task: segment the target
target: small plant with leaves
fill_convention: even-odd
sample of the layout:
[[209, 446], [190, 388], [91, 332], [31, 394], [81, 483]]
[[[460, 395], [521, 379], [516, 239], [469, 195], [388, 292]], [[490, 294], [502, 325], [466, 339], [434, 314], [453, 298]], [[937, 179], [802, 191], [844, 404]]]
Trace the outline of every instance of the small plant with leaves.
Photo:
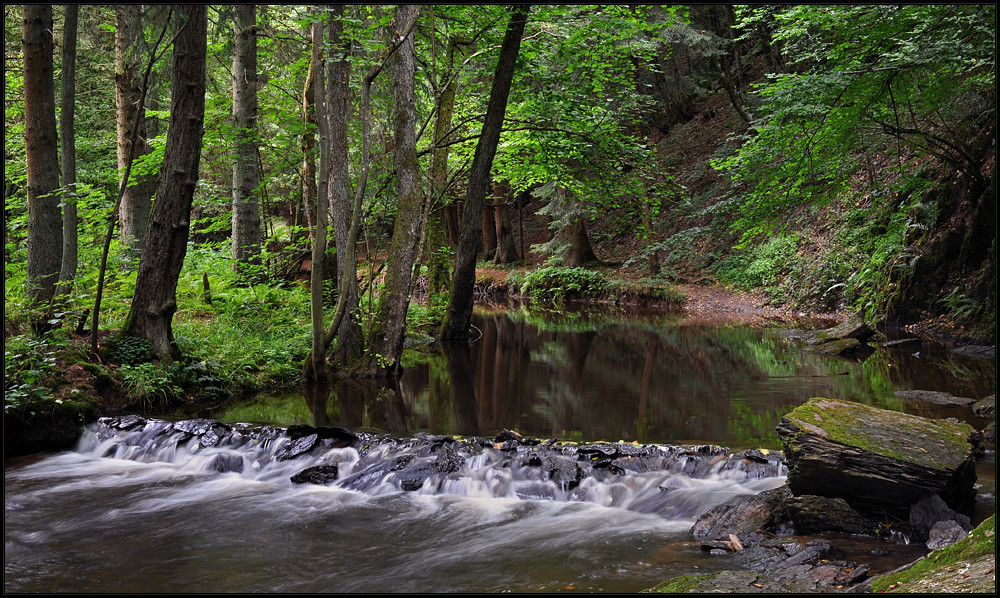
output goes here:
[[138, 337], [125, 337], [109, 342], [108, 352], [108, 356], [111, 360], [124, 366], [136, 366], [152, 361], [154, 357], [153, 347], [150, 341], [146, 339]]
[[520, 288], [521, 293], [537, 300], [550, 301], [558, 303], [568, 298], [591, 298], [600, 296], [609, 290], [611, 285], [605, 276], [601, 272], [580, 268], [568, 268], [556, 266], [551, 266], [532, 271], [525, 276]]
[[25, 336], [7, 338], [4, 362], [4, 386], [5, 392], [4, 413], [27, 407], [33, 402], [45, 399], [52, 393], [44, 383], [51, 374], [56, 365], [56, 351], [48, 343]]

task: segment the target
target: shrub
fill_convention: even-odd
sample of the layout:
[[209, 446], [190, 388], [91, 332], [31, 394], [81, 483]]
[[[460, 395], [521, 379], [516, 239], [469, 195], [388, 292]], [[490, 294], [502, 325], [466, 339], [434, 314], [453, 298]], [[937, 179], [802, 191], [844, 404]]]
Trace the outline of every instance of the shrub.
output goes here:
[[566, 298], [582, 298], [599, 296], [608, 291], [611, 285], [602, 273], [582, 268], [570, 268], [551, 266], [536, 270], [525, 275], [519, 291], [535, 299], [560, 302]]

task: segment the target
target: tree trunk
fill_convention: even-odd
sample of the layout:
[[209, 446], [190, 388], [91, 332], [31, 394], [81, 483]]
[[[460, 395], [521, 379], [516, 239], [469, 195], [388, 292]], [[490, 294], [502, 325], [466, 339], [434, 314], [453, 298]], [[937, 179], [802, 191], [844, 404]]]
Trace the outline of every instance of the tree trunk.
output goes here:
[[158, 358], [169, 361], [180, 357], [180, 352], [173, 340], [171, 321], [177, 308], [176, 287], [185, 256], [189, 232], [192, 200], [198, 178], [203, 131], [205, 96], [207, 10], [204, 5], [179, 5], [177, 9], [182, 19], [174, 44], [170, 117], [161, 180], [157, 190], [157, 202], [151, 215], [147, 240], [143, 247], [136, 284], [136, 290], [121, 335], [142, 337], [150, 341]]
[[260, 252], [262, 241], [260, 214], [259, 189], [260, 181], [257, 156], [257, 121], [258, 115], [257, 80], [257, 48], [256, 5], [236, 4], [235, 8], [234, 29], [235, 29], [232, 73], [233, 123], [236, 137], [232, 185], [232, 254], [235, 268], [248, 278], [258, 278], [260, 273], [252, 267], [260, 264]]
[[337, 271], [343, 284], [338, 286], [338, 293], [346, 295], [345, 314], [336, 333], [337, 343], [334, 352], [334, 361], [340, 364], [352, 364], [361, 359], [364, 347], [363, 331], [355, 315], [359, 307], [356, 252], [350, 246], [350, 229], [352, 216], [349, 171], [348, 136], [348, 123], [351, 64], [348, 59], [350, 54], [350, 42], [343, 39], [343, 22], [344, 5], [334, 5], [329, 13], [327, 42], [330, 53], [327, 60], [327, 113], [329, 121], [330, 155], [329, 194], [330, 207], [333, 218]]
[[477, 250], [481, 236], [481, 221], [483, 205], [489, 182], [492, 163], [499, 140], [519, 49], [530, 5], [515, 5], [513, 9], [501, 48], [481, 135], [477, 143], [470, 175], [462, 221], [462, 229], [452, 286], [451, 296], [442, 330], [442, 337], [446, 339], [460, 339], [468, 336], [473, 304]]
[[585, 222], [582, 217], [578, 217], [571, 223], [567, 227], [564, 232], [569, 243], [565, 259], [565, 265], [569, 267], [581, 267], [599, 261], [594, 252], [586, 229]]
[[[407, 39], [415, 26], [420, 11], [412, 11], [410, 19], [402, 25], [401, 29], [383, 56], [382, 60], [371, 68], [362, 80], [361, 85], [360, 113], [361, 117], [362, 140], [360, 171], [351, 209], [351, 225], [346, 244], [347, 252], [352, 253], [348, 261], [353, 261], [362, 215], [362, 208], [371, 162], [371, 84], [383, 69], [385, 64]], [[334, 339], [346, 313], [347, 297], [346, 293], [340, 292], [338, 299], [337, 310], [324, 336], [324, 351]], [[306, 357], [301, 377], [308, 379], [314, 378], [312, 367], [312, 354]], [[356, 271], [345, 271], [341, 275], [338, 288], [343, 290], [350, 284], [346, 277], [356, 277]], [[352, 370], [355, 374], [361, 372], [366, 368], [359, 362]]]
[[446, 220], [450, 201], [447, 188], [449, 147], [436, 147], [436, 144], [447, 142], [452, 125], [457, 89], [457, 77], [448, 74], [449, 78], [440, 94], [433, 135], [435, 146], [432, 162], [432, 201], [429, 213], [427, 250], [428, 284], [428, 293], [431, 298], [448, 290], [450, 283], [450, 258], [449, 230]]
[[[409, 290], [413, 267], [417, 254], [423, 198], [419, 182], [420, 173], [416, 150], [415, 81], [415, 47], [412, 32], [399, 47], [392, 64], [391, 75], [394, 98], [394, 120], [395, 158], [397, 189], [397, 207], [384, 284], [379, 296], [372, 327], [366, 342], [368, 358], [364, 373], [368, 375], [398, 375], [405, 334], [405, 321], [409, 300]], [[419, 10], [419, 6], [400, 5], [396, 7], [395, 23], [407, 23]]]
[[63, 187], [63, 239], [61, 268], [57, 293], [61, 302], [71, 291], [78, 270], [78, 220], [76, 200], [76, 159], [74, 129], [75, 101], [75, 72], [79, 9], [79, 5], [66, 5], [63, 38], [61, 83], [61, 106], [59, 123], [61, 152], [60, 156]]
[[494, 214], [497, 245], [493, 263], [497, 265], [515, 263], [519, 259], [513, 234], [513, 228], [509, 206], [509, 201], [513, 198], [509, 181], [501, 181], [494, 186], [498, 191], [495, 195], [497, 202], [494, 206]]
[[312, 63], [315, 76], [314, 89], [314, 101], [315, 117], [319, 130], [319, 177], [317, 188], [315, 229], [313, 233], [312, 265], [310, 275], [311, 318], [312, 326], [312, 369], [314, 380], [321, 382], [328, 381], [328, 369], [326, 363], [325, 346], [323, 342], [324, 330], [323, 307], [323, 285], [328, 222], [329, 160], [330, 143], [329, 134], [329, 122], [326, 111], [325, 82], [325, 68], [323, 62], [324, 25], [323, 20], [318, 20], [312, 23]]
[[494, 208], [492, 204], [484, 202], [482, 209], [482, 260], [487, 261], [492, 260], [495, 255], [497, 247], [497, 240], [495, 224]]
[[[145, 110], [140, 104], [142, 93], [139, 71], [139, 43], [142, 38], [141, 5], [115, 5], [115, 75], [117, 142], [117, 154], [119, 173], [124, 171], [130, 159], [130, 144], [136, 143], [136, 151], [131, 154], [133, 161], [152, 151], [148, 141], [148, 129], [145, 116], [140, 114], [135, 139], [130, 138], [137, 113]], [[152, 205], [152, 196], [156, 183], [155, 178], [136, 175], [133, 183], [126, 188], [119, 210], [120, 228], [120, 241], [123, 253], [123, 268], [130, 270], [141, 254]]]
[[648, 250], [647, 261], [648, 273], [650, 277], [654, 277], [660, 274], [660, 266], [657, 251], [648, 249], [651, 244], [653, 220], [653, 210], [652, 201], [648, 194], [649, 191], [644, 182], [643, 186], [646, 197], [641, 198], [642, 203], [641, 206], [642, 214], [641, 218], [642, 226], [642, 239]]
[[[311, 232], [313, 228], [314, 216], [312, 201], [317, 195], [316, 182], [316, 148], [315, 133], [307, 127], [302, 137], [301, 144], [303, 159], [301, 170], [302, 200], [301, 210], [307, 230]], [[302, 121], [307, 125], [316, 123], [314, 111], [315, 83], [314, 65], [310, 62], [302, 95]]]
[[53, 298], [61, 267], [62, 241], [62, 217], [59, 207], [59, 164], [57, 150], [57, 130], [55, 110], [53, 67], [53, 20], [52, 5], [25, 5], [23, 9], [23, 23], [22, 38], [24, 62], [25, 137], [27, 176], [28, 226], [27, 245], [27, 294], [33, 305], [40, 307], [48, 304]]

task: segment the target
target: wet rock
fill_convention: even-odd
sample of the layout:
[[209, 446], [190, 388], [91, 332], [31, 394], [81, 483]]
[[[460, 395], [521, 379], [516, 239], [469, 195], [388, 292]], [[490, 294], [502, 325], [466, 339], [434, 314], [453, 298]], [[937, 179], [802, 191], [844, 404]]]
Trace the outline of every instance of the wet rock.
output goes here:
[[290, 477], [290, 482], [297, 484], [308, 484], [326, 485], [338, 479], [339, 469], [337, 464], [326, 464], [307, 468]]
[[861, 343], [855, 338], [845, 338], [843, 339], [836, 339], [813, 346], [812, 351], [818, 354], [832, 356], [851, 356]]
[[855, 316], [849, 318], [840, 324], [831, 328], [825, 330], [825, 336], [829, 338], [841, 338], [839, 339], [854, 338], [864, 343], [876, 335], [876, 331], [870, 328], [861, 318]]
[[943, 405], [970, 405], [976, 401], [974, 399], [963, 397], [957, 397], [946, 392], [936, 391], [916, 390], [894, 391], [895, 395], [906, 400]]
[[982, 432], [983, 437], [985, 442], [991, 445], [995, 445], [996, 441], [996, 421], [992, 422], [989, 422]]
[[910, 506], [928, 493], [938, 494], [953, 508], [961, 512], [971, 511], [975, 496], [975, 474], [974, 451], [979, 445], [980, 435], [967, 424], [948, 420], [935, 420], [843, 401], [815, 398], [784, 416], [777, 428], [789, 469], [788, 484], [794, 495], [810, 494], [843, 499], [861, 514], [885, 512], [903, 518], [908, 517]]
[[343, 428], [330, 426], [322, 426], [314, 427], [309, 425], [297, 424], [288, 427], [287, 432], [290, 438], [294, 440], [316, 433], [317, 438], [323, 440], [331, 440], [328, 444], [330, 448], [341, 448], [354, 445], [358, 442], [359, 436], [350, 431]]
[[291, 440], [276, 451], [274, 456], [276, 460], [281, 461], [292, 459], [309, 451], [317, 444], [318, 436], [315, 432], [314, 433]]
[[995, 395], [991, 395], [974, 403], [972, 407], [973, 412], [978, 416], [983, 417], [995, 417]]
[[214, 420], [202, 419], [194, 419], [190, 420], [182, 420], [173, 424], [174, 429], [179, 431], [191, 437], [198, 437], [199, 446], [206, 448], [218, 445], [224, 439], [231, 433], [233, 427]]
[[98, 419], [99, 423], [112, 428], [122, 430], [129, 430], [146, 425], [146, 420], [138, 415], [126, 415], [119, 417], [103, 417]]
[[713, 541], [731, 541], [729, 535], [734, 534], [746, 545], [752, 544], [751, 535], [760, 531], [775, 531], [787, 518], [783, 502], [793, 495], [786, 485], [780, 488], [741, 498], [732, 504], [718, 506], [701, 515], [692, 527], [691, 532], [695, 539]]
[[957, 347], [952, 349], [953, 352], [963, 355], [988, 359], [995, 359], [995, 345], [990, 346], [978, 345], [964, 345], [966, 346]]
[[759, 479], [783, 475], [784, 463], [780, 453], [759, 449], [752, 449], [732, 454], [725, 460], [716, 462], [714, 466], [721, 472], [738, 471], [748, 478]]
[[844, 560], [837, 560], [837, 554], [828, 541], [773, 538], [734, 554], [733, 558], [740, 568], [736, 570], [724, 570], [704, 575], [679, 577], [665, 582], [653, 590], [657, 592], [718, 593], [752, 594], [757, 593], [821, 593], [834, 592], [861, 582], [867, 578], [869, 571], [867, 566]]
[[444, 445], [436, 451], [437, 456], [434, 462], [434, 470], [440, 473], [451, 473], [456, 472], [461, 469], [465, 462], [465, 458], [458, 454], [454, 448], [448, 445]]
[[929, 532], [929, 537], [925, 544], [929, 550], [933, 550], [954, 544], [962, 539], [967, 535], [968, 531], [956, 521], [952, 520], [936, 522]]
[[966, 532], [973, 530], [970, 518], [963, 514], [955, 512], [937, 494], [927, 494], [915, 503], [910, 509], [909, 520], [911, 531], [911, 539], [917, 542], [927, 542], [931, 536], [931, 531], [936, 524], [943, 522], [954, 521]]
[[244, 469], [244, 460], [241, 454], [218, 454], [212, 460], [208, 467], [211, 470], [221, 473], [242, 473]]
[[580, 466], [576, 463], [567, 459], [551, 456], [547, 456], [544, 460], [544, 466], [548, 473], [550, 480], [565, 490], [570, 490], [578, 486], [581, 481], [586, 477], [586, 474]]
[[878, 525], [862, 516], [854, 510], [841, 498], [832, 498], [810, 495], [788, 497], [784, 503], [789, 516], [794, 524], [796, 532], [802, 534], [809, 534], [825, 532], [841, 532], [860, 535], [875, 535], [878, 530]]
[[911, 352], [919, 351], [923, 345], [922, 340], [918, 338], [909, 338], [905, 339], [898, 339], [881, 343], [882, 347], [889, 349]]

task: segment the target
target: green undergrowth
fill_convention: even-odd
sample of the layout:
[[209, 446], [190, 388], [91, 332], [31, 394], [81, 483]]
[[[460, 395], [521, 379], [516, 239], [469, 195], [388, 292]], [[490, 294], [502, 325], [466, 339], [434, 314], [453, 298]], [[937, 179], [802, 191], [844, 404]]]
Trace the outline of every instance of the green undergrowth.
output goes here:
[[671, 284], [656, 279], [645, 279], [635, 282], [613, 278], [602, 271], [579, 267], [548, 266], [523, 273], [513, 271], [508, 275], [507, 282], [512, 293], [519, 295], [544, 304], [560, 304], [568, 300], [576, 300], [617, 303], [622, 302], [640, 302], [653, 304], [676, 305], [682, 304], [686, 297]]

